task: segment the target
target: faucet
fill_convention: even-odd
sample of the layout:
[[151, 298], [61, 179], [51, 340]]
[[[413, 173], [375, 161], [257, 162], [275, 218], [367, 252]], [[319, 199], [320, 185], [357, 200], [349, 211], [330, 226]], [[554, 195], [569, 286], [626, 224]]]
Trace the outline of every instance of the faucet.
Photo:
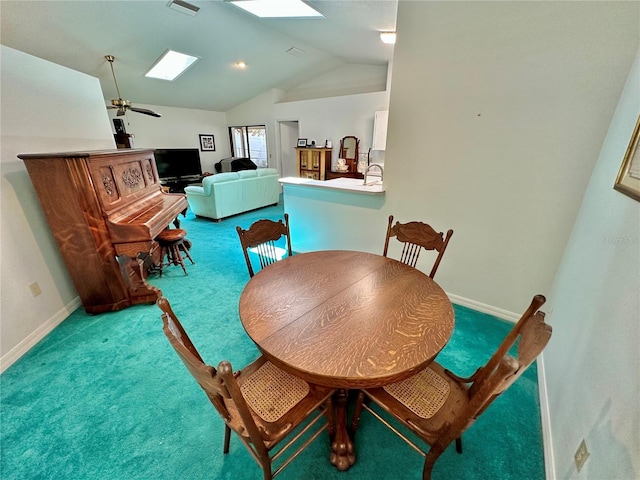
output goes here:
[[[367, 181], [367, 177], [369, 173], [369, 172], [372, 168], [377, 167], [380, 171], [380, 182], [384, 181], [383, 180], [383, 173], [384, 175], [383, 167], [379, 164], [374, 163], [374, 164], [369, 165], [366, 170], [364, 176], [364, 181], [363, 183], [365, 186], [368, 185]], [[371, 182], [374, 183], [376, 182]]]

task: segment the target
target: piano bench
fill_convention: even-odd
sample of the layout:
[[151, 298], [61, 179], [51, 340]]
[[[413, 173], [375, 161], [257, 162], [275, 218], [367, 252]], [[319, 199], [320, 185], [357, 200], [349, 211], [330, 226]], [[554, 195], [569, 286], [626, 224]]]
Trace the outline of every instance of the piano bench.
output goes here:
[[182, 251], [192, 264], [195, 264], [189, 252], [191, 242], [185, 238], [187, 233], [185, 229], [172, 229], [166, 228], [155, 238], [161, 248], [159, 270], [160, 277], [162, 276], [163, 266], [180, 265], [187, 276], [188, 274], [185, 267]]

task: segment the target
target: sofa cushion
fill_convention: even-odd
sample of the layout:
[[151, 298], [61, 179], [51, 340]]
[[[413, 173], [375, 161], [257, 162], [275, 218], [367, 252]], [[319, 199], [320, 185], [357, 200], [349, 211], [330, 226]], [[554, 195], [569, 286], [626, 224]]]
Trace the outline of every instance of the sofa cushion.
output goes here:
[[258, 176], [258, 170], [242, 170], [235, 173], [237, 174], [239, 178], [254, 178]]
[[274, 168], [263, 168], [257, 170], [257, 174], [259, 177], [263, 176], [278, 175], [278, 170]]
[[239, 179], [239, 174], [244, 172], [226, 172], [206, 177], [203, 182], [207, 181], [207, 183], [218, 183], [230, 181], [235, 181]]

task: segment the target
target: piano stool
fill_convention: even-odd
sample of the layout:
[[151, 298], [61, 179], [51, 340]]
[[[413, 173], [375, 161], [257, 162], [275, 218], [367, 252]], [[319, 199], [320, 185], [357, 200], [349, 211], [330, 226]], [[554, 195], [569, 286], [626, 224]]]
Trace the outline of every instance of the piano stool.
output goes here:
[[186, 230], [178, 228], [172, 229], [166, 228], [155, 238], [161, 248], [159, 271], [160, 276], [162, 276], [163, 266], [180, 265], [187, 276], [188, 274], [185, 267], [182, 252], [190, 260], [192, 264], [195, 264], [189, 252], [191, 244], [186, 238]]

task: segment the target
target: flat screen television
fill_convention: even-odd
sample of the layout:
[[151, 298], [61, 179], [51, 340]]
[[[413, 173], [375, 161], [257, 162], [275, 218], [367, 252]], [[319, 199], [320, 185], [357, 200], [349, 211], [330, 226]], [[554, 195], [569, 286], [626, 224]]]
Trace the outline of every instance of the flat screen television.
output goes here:
[[199, 152], [197, 148], [191, 149], [156, 149], [154, 153], [158, 174], [160, 179], [177, 179], [191, 177], [200, 177], [202, 173], [200, 161]]

